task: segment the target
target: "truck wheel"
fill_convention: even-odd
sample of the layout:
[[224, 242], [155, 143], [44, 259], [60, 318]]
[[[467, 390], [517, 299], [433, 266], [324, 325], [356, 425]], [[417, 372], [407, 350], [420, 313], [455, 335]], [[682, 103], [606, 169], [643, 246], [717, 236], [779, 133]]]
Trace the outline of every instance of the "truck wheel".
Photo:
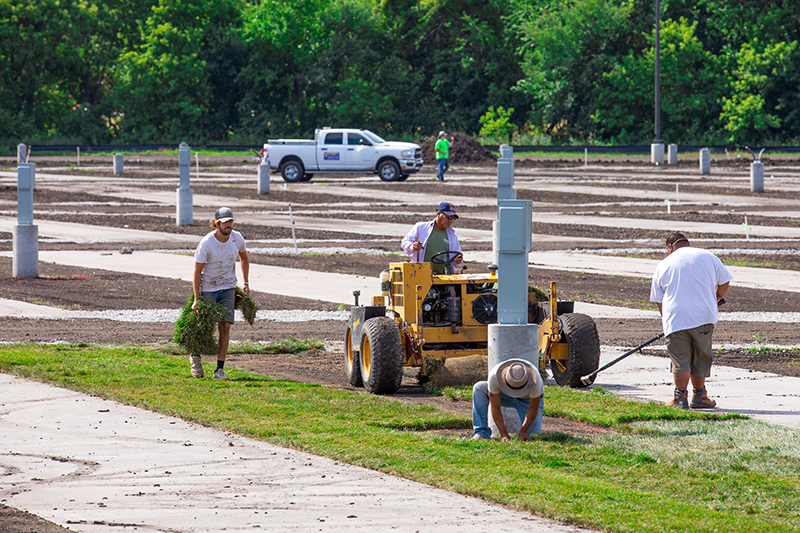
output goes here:
[[400, 181], [402, 175], [399, 166], [395, 161], [387, 160], [379, 164], [377, 171], [379, 176], [382, 181], [391, 182]]
[[303, 180], [304, 172], [303, 164], [298, 160], [293, 159], [285, 162], [280, 166], [281, 175], [286, 182], [295, 183]]
[[305, 182], [309, 181], [313, 178], [314, 174], [312, 173], [305, 173], [302, 180], [301, 181]]
[[399, 180], [397, 181], [405, 181], [409, 178], [410, 174], [402, 174]]
[[600, 356], [600, 342], [595, 322], [590, 316], [577, 313], [570, 313], [558, 316], [562, 338], [566, 341], [568, 348], [568, 358], [565, 366], [561, 360], [551, 359], [551, 369], [554, 378], [559, 385], [577, 388], [588, 386], [581, 383], [581, 377], [591, 373], [598, 368]]
[[368, 392], [375, 394], [393, 394], [400, 388], [403, 372], [403, 348], [398, 325], [394, 319], [384, 316], [368, 319], [363, 325], [359, 360], [362, 380], [365, 388]]
[[352, 338], [352, 328], [348, 326], [346, 334], [345, 345], [345, 366], [347, 379], [349, 384], [355, 387], [359, 387], [363, 386], [360, 370], [358, 352], [353, 351]]

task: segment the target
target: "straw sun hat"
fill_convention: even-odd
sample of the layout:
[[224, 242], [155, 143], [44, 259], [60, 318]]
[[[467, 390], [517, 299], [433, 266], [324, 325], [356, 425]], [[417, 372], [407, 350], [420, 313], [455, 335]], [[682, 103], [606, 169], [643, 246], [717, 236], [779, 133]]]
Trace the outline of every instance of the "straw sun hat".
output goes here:
[[536, 385], [537, 375], [526, 361], [512, 359], [501, 363], [497, 373], [499, 386], [502, 392], [511, 397], [520, 398], [529, 395]]

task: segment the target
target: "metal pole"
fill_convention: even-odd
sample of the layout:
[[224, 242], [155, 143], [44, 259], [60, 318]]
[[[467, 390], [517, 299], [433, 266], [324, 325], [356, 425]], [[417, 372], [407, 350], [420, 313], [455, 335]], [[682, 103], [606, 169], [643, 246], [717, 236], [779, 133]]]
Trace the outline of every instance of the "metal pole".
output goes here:
[[292, 237], [294, 244], [295, 255], [299, 254], [298, 253], [297, 244], [295, 233], [295, 227], [293, 217], [291, 204], [290, 203], [288, 204], [289, 208], [290, 221], [291, 223]]
[[655, 134], [654, 143], [661, 143], [660, 107], [660, 0], [656, 0], [655, 5]]

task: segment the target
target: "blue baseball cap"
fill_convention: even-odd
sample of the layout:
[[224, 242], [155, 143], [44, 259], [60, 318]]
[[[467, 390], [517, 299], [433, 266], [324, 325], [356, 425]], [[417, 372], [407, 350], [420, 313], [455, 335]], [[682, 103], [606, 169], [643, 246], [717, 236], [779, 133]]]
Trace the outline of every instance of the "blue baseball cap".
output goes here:
[[455, 207], [452, 203], [448, 202], [441, 202], [438, 206], [437, 211], [441, 212], [449, 216], [456, 217], [454, 218], [458, 219], [458, 215], [456, 213]]

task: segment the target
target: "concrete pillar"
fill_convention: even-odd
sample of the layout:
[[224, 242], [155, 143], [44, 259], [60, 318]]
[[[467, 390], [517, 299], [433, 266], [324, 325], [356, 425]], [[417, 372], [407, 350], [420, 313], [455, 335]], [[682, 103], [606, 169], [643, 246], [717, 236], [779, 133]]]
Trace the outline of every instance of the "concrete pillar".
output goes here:
[[12, 258], [12, 276], [21, 279], [38, 278], [38, 226], [33, 224], [33, 188], [35, 181], [35, 164], [23, 164], [18, 165], [18, 224], [13, 227]]
[[23, 225], [29, 225], [33, 224], [33, 195], [35, 183], [35, 164], [31, 163], [27, 164], [23, 163], [18, 165], [18, 185], [17, 189], [18, 205], [17, 214], [18, 212], [18, 224]]
[[17, 148], [17, 162], [18, 164], [22, 164], [26, 162], [27, 154], [27, 148], [25, 144], [24, 143], [20, 143]]
[[492, 246], [493, 253], [492, 258], [492, 262], [495, 266], [499, 264], [499, 259], [498, 252], [499, 248], [498, 244], [499, 234], [499, 221], [494, 219], [492, 226], [492, 235], [493, 237]]
[[123, 154], [118, 153], [113, 156], [113, 173], [116, 175], [122, 175], [124, 170]]
[[669, 144], [668, 147], [668, 164], [677, 164], [678, 146], [675, 144]]
[[651, 143], [651, 164], [664, 164], [664, 144], [659, 142], [657, 143]]
[[[521, 359], [531, 362], [534, 367], [538, 368], [538, 324], [488, 324], [488, 365], [487, 372], [497, 364], [512, 358]], [[505, 425], [509, 435], [516, 436], [521, 426], [521, 422], [516, 409], [503, 407], [502, 412]], [[490, 411], [488, 415], [489, 424], [493, 437], [499, 437], [499, 432]]]
[[514, 188], [514, 171], [513, 148], [506, 144], [500, 145], [500, 158], [498, 159], [497, 182], [497, 196], [498, 200], [505, 199], [516, 199], [516, 192]]
[[258, 194], [270, 194], [270, 166], [265, 162], [258, 165]]
[[531, 249], [532, 225], [532, 200], [498, 200], [498, 223], [497, 260], [499, 281], [498, 286], [498, 321], [502, 324], [527, 324], [528, 316], [528, 255]]
[[[531, 249], [532, 227], [532, 200], [516, 200], [516, 192], [513, 187], [513, 154], [511, 146], [503, 145], [501, 149], [501, 157], [498, 161], [498, 216], [493, 225], [493, 250], [495, 262], [498, 266], [498, 323], [488, 325], [488, 371], [497, 364], [510, 358], [518, 358], [530, 361], [535, 367], [538, 363], [538, 325], [527, 323], [528, 273], [528, 255]], [[511, 436], [519, 431], [521, 422], [515, 409], [503, 407], [502, 411], [507, 430]], [[487, 418], [494, 437], [499, 433], [490, 411]]]
[[704, 175], [710, 174], [710, 149], [706, 148], [700, 149], [699, 158], [700, 173]]
[[764, 193], [764, 167], [762, 161], [755, 161], [751, 164], [750, 171], [751, 187], [751, 191], [757, 193]]
[[177, 190], [177, 202], [176, 225], [193, 225], [193, 193], [190, 187], [190, 169], [191, 151], [187, 143], [182, 142], [179, 148], [179, 158], [180, 186]]

